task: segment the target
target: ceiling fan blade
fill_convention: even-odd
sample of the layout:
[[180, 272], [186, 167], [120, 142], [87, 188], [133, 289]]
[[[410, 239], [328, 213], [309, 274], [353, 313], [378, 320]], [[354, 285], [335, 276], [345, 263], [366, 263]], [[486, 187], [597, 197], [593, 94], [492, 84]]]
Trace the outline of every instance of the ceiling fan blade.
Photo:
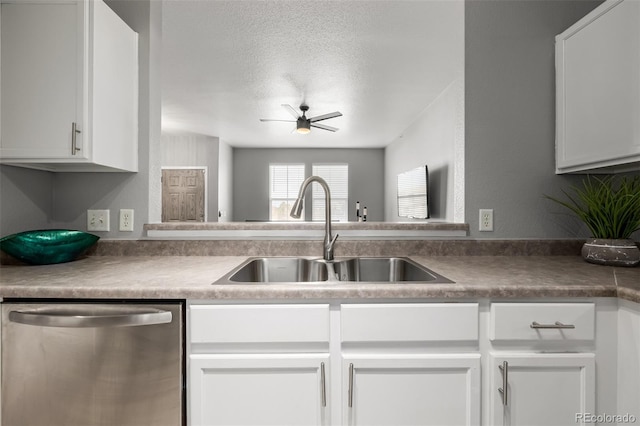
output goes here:
[[343, 114], [338, 111], [337, 111], [330, 113], [310, 118], [309, 119], [312, 123], [315, 122], [332, 118], [342, 116], [342, 115]]
[[298, 111], [291, 106], [287, 104], [282, 104], [281, 106], [285, 108], [294, 118], [298, 119], [301, 115]]
[[269, 122], [273, 121], [282, 122], [296, 122], [296, 120], [291, 120], [273, 119], [260, 119], [261, 122]]
[[334, 132], [338, 131], [339, 129], [334, 127], [321, 124], [310, 123], [310, 127], [314, 127], [317, 128]]

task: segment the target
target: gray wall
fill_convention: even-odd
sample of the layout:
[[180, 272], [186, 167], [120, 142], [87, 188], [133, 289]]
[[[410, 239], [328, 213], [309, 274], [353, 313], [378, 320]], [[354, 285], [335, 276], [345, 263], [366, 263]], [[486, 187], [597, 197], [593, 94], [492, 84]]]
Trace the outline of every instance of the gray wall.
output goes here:
[[[311, 174], [311, 163], [349, 163], [349, 220], [355, 220], [355, 204], [359, 199], [362, 207], [368, 206], [368, 221], [381, 221], [384, 217], [384, 149], [245, 149], [234, 148], [233, 153], [233, 221], [269, 220], [269, 163], [305, 163], [307, 175]], [[310, 221], [311, 212], [310, 204], [306, 204], [305, 211]], [[304, 201], [309, 201], [312, 197], [306, 197]]]
[[427, 221], [464, 222], [464, 199], [455, 195], [464, 193], [464, 92], [462, 76], [446, 88], [402, 135], [385, 148], [385, 220], [398, 222], [403, 221], [421, 221], [398, 216], [397, 193], [397, 175], [419, 166], [427, 165], [429, 172], [428, 193], [430, 217]]
[[[543, 198], [543, 194], [559, 195], [561, 188], [580, 180], [581, 176], [555, 176], [554, 171], [555, 94], [554, 81], [554, 37], [594, 8], [600, 1], [549, 0], [515, 1], [467, 0], [465, 7], [465, 217], [471, 228], [471, 236], [479, 238], [557, 238], [588, 235], [583, 229]], [[121, 233], [114, 231], [100, 235], [115, 238], [136, 238], [142, 236], [142, 223], [159, 220], [159, 152], [154, 155], [154, 147], [159, 145], [160, 96], [157, 67], [159, 47], [156, 42], [160, 34], [159, 2], [110, 0], [109, 4], [140, 34], [140, 119], [139, 150], [140, 170], [139, 174], [109, 174], [47, 173], [5, 166], [0, 166], [0, 235], [28, 229], [62, 226], [86, 230], [86, 208], [108, 208], [112, 210], [111, 222], [117, 225], [117, 209], [135, 208], [135, 233]], [[373, 193], [356, 195], [367, 203], [373, 220], [382, 220], [382, 188], [384, 184], [382, 176], [376, 185], [369, 185]], [[494, 208], [496, 231], [491, 233], [477, 232], [479, 208]], [[234, 205], [235, 210], [249, 213], [258, 201]], [[234, 188], [238, 188], [238, 167], [234, 164]], [[379, 161], [371, 169], [384, 168], [381, 154]], [[157, 218], [148, 216], [149, 210], [157, 212]], [[245, 171], [241, 179], [256, 174]], [[379, 208], [374, 208], [376, 197], [380, 197]]]
[[[471, 236], [481, 238], [574, 237], [587, 235], [575, 222], [544, 198], [543, 194], [559, 195], [561, 188], [580, 180], [581, 176], [558, 176], [554, 175], [555, 101], [554, 36], [563, 31], [599, 4], [599, 1], [544, 0], [528, 1], [483, 1], [467, 0], [465, 4], [465, 195], [466, 222], [470, 224]], [[481, 207], [494, 209], [494, 232], [478, 232], [478, 211]]]
[[52, 173], [48, 172], [31, 170], [23, 168], [3, 165], [0, 168], [0, 237], [27, 230], [51, 228], [50, 219], [52, 215], [53, 182]]
[[[86, 209], [110, 209], [111, 232], [97, 232], [101, 237], [122, 238], [139, 238], [142, 234], [142, 227], [148, 220], [149, 169], [148, 165], [151, 115], [150, 117], [150, 25], [150, 3], [145, 1], [110, 0], [106, 2], [139, 34], [139, 138], [138, 143], [139, 169], [138, 173], [56, 173], [54, 180], [54, 220], [59, 227], [78, 229], [86, 229]], [[119, 208], [134, 209], [134, 232], [118, 232]]]

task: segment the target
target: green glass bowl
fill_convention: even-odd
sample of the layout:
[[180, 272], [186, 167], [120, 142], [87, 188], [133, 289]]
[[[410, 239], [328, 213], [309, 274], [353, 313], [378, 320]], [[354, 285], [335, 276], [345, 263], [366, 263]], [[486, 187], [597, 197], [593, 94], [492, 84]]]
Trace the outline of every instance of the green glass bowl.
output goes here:
[[0, 240], [0, 249], [6, 253], [24, 262], [37, 265], [52, 264], [67, 262], [74, 260], [82, 253], [97, 242], [100, 237], [95, 235], [75, 230], [53, 229], [51, 230], [38, 230], [22, 232], [4, 237]]

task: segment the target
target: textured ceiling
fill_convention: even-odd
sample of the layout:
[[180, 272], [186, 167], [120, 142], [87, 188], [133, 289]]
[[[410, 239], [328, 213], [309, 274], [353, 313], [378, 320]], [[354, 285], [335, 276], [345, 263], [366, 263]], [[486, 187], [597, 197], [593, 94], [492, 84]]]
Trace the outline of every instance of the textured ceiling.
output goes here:
[[[163, 0], [163, 50], [162, 115], [164, 131], [196, 133], [215, 136], [233, 146], [260, 147], [384, 147], [399, 136], [417, 117], [453, 80], [462, 76], [464, 65], [464, 3], [458, 0], [428, 1], [324, 1], [318, 0], [274, 1]], [[303, 102], [309, 105], [308, 117], [339, 110], [344, 116], [320, 122], [341, 129], [336, 133], [315, 129], [308, 136], [292, 133], [296, 123], [276, 122], [259, 122], [260, 118], [287, 119], [292, 118], [280, 104], [289, 104], [296, 108]]]

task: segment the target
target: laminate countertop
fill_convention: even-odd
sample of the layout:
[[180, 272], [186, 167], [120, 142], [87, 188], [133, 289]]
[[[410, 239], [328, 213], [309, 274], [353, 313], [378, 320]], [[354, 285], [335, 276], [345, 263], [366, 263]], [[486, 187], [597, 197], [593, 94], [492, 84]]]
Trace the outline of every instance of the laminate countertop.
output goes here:
[[437, 284], [375, 283], [253, 284], [219, 285], [214, 283], [248, 258], [243, 256], [91, 256], [68, 263], [38, 266], [16, 265], [1, 265], [0, 270], [0, 298], [150, 299], [323, 299], [440, 299], [453, 298], [616, 297], [640, 303], [640, 268], [612, 267], [588, 264], [578, 256], [411, 256], [413, 260], [450, 279], [455, 283]]

